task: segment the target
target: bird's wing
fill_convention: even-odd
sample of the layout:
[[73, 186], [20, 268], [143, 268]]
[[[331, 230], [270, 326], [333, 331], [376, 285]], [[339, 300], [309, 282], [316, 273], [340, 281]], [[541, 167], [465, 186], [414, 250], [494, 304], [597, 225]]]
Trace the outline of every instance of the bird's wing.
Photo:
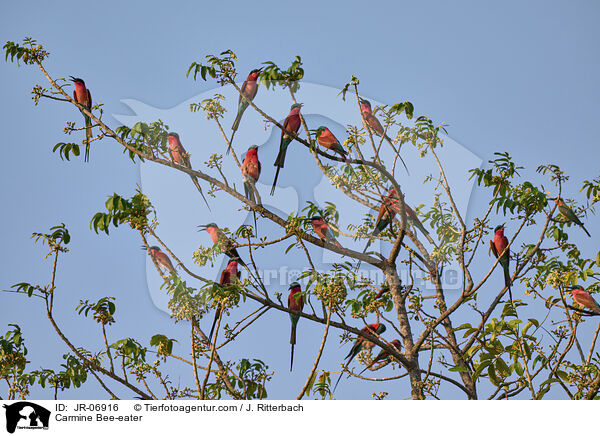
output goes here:
[[218, 282], [222, 285], [226, 283], [225, 282], [228, 278], [228, 276], [229, 274], [227, 270], [223, 270], [220, 277], [220, 282]]
[[86, 88], [88, 99], [90, 109], [92, 106], [92, 99], [91, 94], [88, 88], [87, 90]]
[[498, 253], [497, 251], [493, 240], [491, 240], [490, 243], [490, 248], [495, 257], [498, 258]]
[[76, 90], [74, 90], [73, 93], [73, 97], [74, 101], [78, 103], [77, 94], [76, 95]]
[[244, 81], [241, 88], [241, 92], [239, 96], [238, 105], [242, 103], [242, 102], [247, 103], [243, 98], [242, 95], [243, 93], [245, 96], [245, 92], [247, 87], [247, 81]]

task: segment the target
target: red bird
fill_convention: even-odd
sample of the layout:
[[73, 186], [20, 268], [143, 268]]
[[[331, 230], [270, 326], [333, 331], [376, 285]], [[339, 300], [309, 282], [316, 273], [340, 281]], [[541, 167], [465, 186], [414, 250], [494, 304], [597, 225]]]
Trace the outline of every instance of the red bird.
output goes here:
[[[82, 79], [71, 76], [71, 80], [75, 83], [75, 89], [73, 93], [73, 99], [79, 104], [89, 111], [91, 111], [92, 104], [92, 100], [90, 91], [86, 88], [85, 83]], [[89, 162], [90, 141], [92, 137], [92, 127], [91, 118], [86, 114], [82, 112], [85, 120], [86, 134], [86, 149], [84, 159], [85, 162]]]
[[[169, 147], [168, 151], [171, 158], [174, 162], [187, 168], [192, 169], [191, 165], [189, 155], [186, 151], [181, 142], [178, 134], [174, 132], [167, 133], [167, 138], [169, 143]], [[194, 184], [200, 193], [206, 204], [210, 211], [210, 207], [197, 180], [194, 176], [190, 175], [191, 178]]]
[[[219, 283], [222, 287], [236, 283], [239, 279], [242, 273], [238, 269], [238, 264], [239, 258], [234, 257], [230, 259], [226, 268], [222, 271]], [[214, 329], [217, 321], [223, 309], [221, 305], [216, 311], [212, 326], [209, 335], [209, 340], [211, 340]]]
[[[154, 259], [159, 266], [168, 270], [171, 274], [176, 275], [176, 271], [171, 262], [168, 256], [163, 252], [161, 250], [158, 246], [150, 246], [148, 250], [149, 255]], [[144, 249], [146, 247], [141, 247]]]
[[[377, 362], [388, 359], [390, 355], [390, 353], [386, 350], [382, 349], [369, 365], [368, 365], [358, 374], [360, 375], [361, 374], [368, 369], [369, 369]], [[401, 342], [398, 340], [394, 340], [389, 344], [391, 345], [399, 351], [401, 350]], [[381, 365], [384, 366], [386, 365]]]
[[[290, 292], [288, 298], [288, 307], [289, 309], [301, 312], [303, 311], [304, 303], [302, 292], [300, 285], [298, 282], [291, 283], [289, 288]], [[294, 347], [296, 343], [296, 329], [300, 316], [290, 313], [291, 327], [291, 333], [290, 340], [291, 348], [290, 371], [292, 371], [293, 365]]]
[[[348, 359], [345, 365], [346, 367], [351, 362], [353, 358], [357, 355], [364, 349], [368, 349], [372, 348], [375, 344], [361, 336], [359, 336], [355, 341], [350, 351], [346, 357]], [[379, 335], [386, 331], [386, 326], [381, 323], [374, 323], [366, 326], [360, 331], [372, 335]], [[343, 370], [334, 387], [334, 392], [341, 378]]]
[[[391, 145], [394, 150], [395, 147], [392, 141], [386, 133], [380, 122], [374, 114], [373, 114], [370, 102], [364, 99], [360, 99], [362, 116], [363, 116], [363, 124], [366, 130], [377, 136], [382, 137]], [[408, 169], [403, 159], [399, 154], [400, 150], [398, 150], [398, 156], [406, 170], [408, 174], [409, 173]]]
[[283, 124], [283, 128], [281, 132], [280, 146], [278, 155], [274, 164], [277, 167], [272, 187], [271, 194], [272, 196], [274, 193], [280, 169], [284, 167], [285, 159], [288, 146], [293, 141], [293, 137], [290, 133], [296, 134], [301, 124], [300, 110], [303, 104], [301, 103], [292, 104], [290, 111]]
[[261, 164], [257, 156], [258, 146], [253, 144], [247, 151], [242, 164], [241, 167], [244, 183], [245, 194], [246, 198], [255, 202], [256, 202], [254, 191], [254, 187], [260, 176], [261, 172]]
[[575, 302], [597, 314], [600, 314], [600, 306], [594, 299], [591, 295], [580, 286], [574, 286], [571, 290], [572, 295]]
[[[242, 85], [241, 89], [241, 93], [239, 97], [238, 104], [238, 110], [237, 115], [232, 126], [232, 130], [235, 131], [237, 130], [243, 114], [249, 105], [249, 102], [242, 97], [242, 95], [246, 97], [250, 102], [254, 99], [257, 93], [258, 87], [257, 80], [259, 76], [262, 69], [255, 69], [251, 71]], [[228, 149], [227, 154], [230, 150]]]
[[[412, 208], [405, 202], [404, 204], [407, 218], [408, 222], [416, 227], [426, 236], [430, 235], [425, 228]], [[400, 204], [399, 200], [396, 195], [395, 187], [392, 187], [389, 191], [387, 197], [384, 201], [388, 204], [389, 208], [395, 213], [400, 213]]]
[[315, 135], [319, 144], [328, 149], [340, 155], [346, 164], [351, 165], [347, 157], [347, 153], [333, 133], [328, 128], [324, 126], [320, 126], [316, 131]]
[[310, 218], [310, 219], [313, 230], [322, 240], [334, 244], [340, 248], [343, 248], [340, 243], [336, 240], [334, 235], [327, 222], [323, 220], [322, 216], [314, 216]]
[[508, 247], [509, 243], [508, 238], [504, 234], [504, 225], [500, 225], [495, 228], [494, 233], [494, 239], [490, 241], [490, 248], [492, 252], [496, 258], [500, 257], [500, 263], [502, 267], [504, 272], [505, 286], [510, 288], [510, 274], [509, 270], [510, 250]]
[[[259, 178], [261, 171], [261, 164], [257, 156], [258, 145], [252, 145], [247, 151], [241, 166], [241, 170], [243, 177], [244, 189], [246, 198], [256, 203], [257, 199], [255, 193], [255, 185]], [[254, 220], [256, 229], [256, 213], [253, 211]]]

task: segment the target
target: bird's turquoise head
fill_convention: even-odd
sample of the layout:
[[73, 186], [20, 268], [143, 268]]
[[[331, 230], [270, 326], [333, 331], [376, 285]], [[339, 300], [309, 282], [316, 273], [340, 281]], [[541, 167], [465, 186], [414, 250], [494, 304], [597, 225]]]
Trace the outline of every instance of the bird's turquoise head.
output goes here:
[[362, 98], [360, 98], [360, 103], [369, 107], [369, 108], [371, 107], [371, 103], [367, 100]]
[[175, 132], [168, 132], [167, 135], [169, 137], [174, 137], [178, 139], [179, 139], [179, 134]]
[[288, 290], [289, 289], [290, 290], [297, 287], [300, 287], [300, 284], [297, 282], [292, 282], [289, 286]]
[[250, 72], [250, 76], [251, 75], [258, 77], [258, 74], [259, 76], [263, 68], [261, 67], [262, 68], [254, 69]]
[[500, 230], [504, 230], [505, 226], [505, 224], [501, 224], [497, 226], [496, 226], [494, 230], [494, 232], [496, 232]]
[[240, 259], [239, 257], [235, 256], [233, 257], [231, 257], [228, 262], [228, 265], [232, 263], [233, 262], [239, 263]]
[[321, 136], [321, 134], [328, 128], [325, 126], [320, 126], [314, 131], [315, 133], [315, 135], [317, 138]]
[[84, 83], [83, 79], [72, 76], [70, 76], [72, 82], [77, 83], [84, 84]]
[[218, 227], [216, 223], [210, 223], [206, 224], [197, 226], [201, 230], [206, 230], [210, 228], [216, 228]]
[[260, 147], [257, 145], [252, 145], [248, 148], [248, 152], [250, 150], [256, 150]]
[[296, 103], [291, 106], [290, 110], [299, 109], [303, 106], [303, 103]]
[[317, 221], [322, 220], [322, 217], [320, 215], [316, 215], [311, 217], [308, 219], [311, 221]]

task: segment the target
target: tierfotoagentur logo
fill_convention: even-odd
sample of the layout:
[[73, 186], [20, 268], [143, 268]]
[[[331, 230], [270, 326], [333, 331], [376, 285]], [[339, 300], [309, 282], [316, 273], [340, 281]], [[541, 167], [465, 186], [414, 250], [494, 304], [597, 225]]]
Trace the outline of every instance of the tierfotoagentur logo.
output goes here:
[[2, 405], [5, 409], [6, 423], [6, 430], [10, 433], [14, 433], [16, 429], [25, 429], [29, 430], [36, 429], [48, 429], [51, 412], [43, 407], [31, 402], [26, 401], [22, 401], [7, 405]]

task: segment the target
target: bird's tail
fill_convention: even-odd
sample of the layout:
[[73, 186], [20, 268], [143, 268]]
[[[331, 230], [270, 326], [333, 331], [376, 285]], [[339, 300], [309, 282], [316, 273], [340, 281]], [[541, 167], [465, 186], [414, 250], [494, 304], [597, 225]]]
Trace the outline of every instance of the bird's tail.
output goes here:
[[215, 312], [215, 316], [212, 324], [210, 332], [208, 337], [210, 342], [212, 342], [212, 336], [218, 319], [222, 311], [222, 307], [220, 305]]
[[238, 129], [242, 116], [244, 112], [247, 107], [247, 104], [241, 103], [240, 103], [236, 117], [232, 126], [232, 130], [235, 131]]
[[366, 366], [358, 375], [361, 375], [363, 373], [368, 369], [375, 363], [373, 362], [372, 362]]
[[292, 324], [291, 328], [290, 341], [291, 346], [290, 365], [290, 372], [291, 372], [293, 368], [294, 348], [294, 347], [296, 343], [296, 328], [298, 320], [296, 319], [295, 321], [294, 317], [290, 316]]
[[582, 228], [588, 236], [589, 237], [591, 237], [590, 233], [588, 231], [582, 223], [581, 226]]
[[272, 187], [270, 194], [271, 196], [274, 195], [275, 190], [278, 177], [279, 173], [279, 172], [281, 168], [280, 166], [277, 166], [277, 168], [274, 179]]
[[[401, 161], [408, 175], [410, 175], [410, 173], [405, 162], [400, 155], [400, 148], [402, 147], [399, 147], [397, 151], [397, 156]], [[395, 148], [395, 147], [390, 137], [386, 135], [385, 134], [385, 138], [390, 145], [391, 145], [394, 150]]]
[[333, 393], [334, 393], [341, 379], [344, 372], [343, 368], [342, 370], [339, 377], [338, 378], [334, 386], [334, 388], [332, 392]]
[[420, 221], [418, 219], [414, 221], [414, 225], [426, 236], [430, 236], [428, 232]]
[[211, 209], [208, 203], [198, 182], [195, 176], [190, 176], [194, 184], [201, 195], [207, 206], [209, 210], [210, 212], [211, 210]]
[[86, 149], [84, 158], [84, 162], [89, 162], [90, 142], [92, 138], [92, 125], [90, 117], [86, 116], [85, 115], [86, 135]]

